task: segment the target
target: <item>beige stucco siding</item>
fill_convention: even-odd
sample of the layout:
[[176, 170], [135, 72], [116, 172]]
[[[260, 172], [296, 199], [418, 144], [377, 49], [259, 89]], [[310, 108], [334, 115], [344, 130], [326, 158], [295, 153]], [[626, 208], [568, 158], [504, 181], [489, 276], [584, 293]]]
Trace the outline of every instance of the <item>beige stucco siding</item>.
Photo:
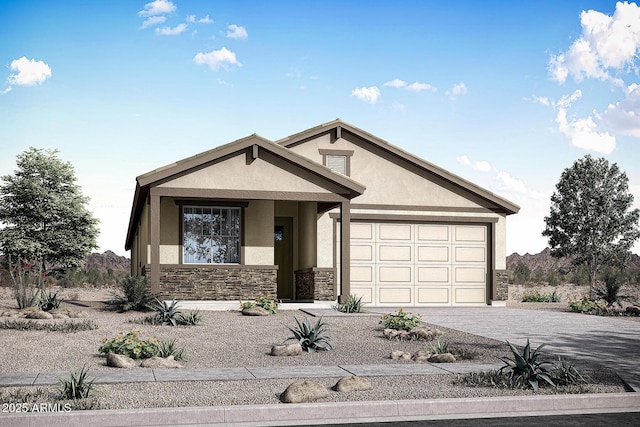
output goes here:
[[339, 186], [330, 184], [309, 172], [294, 167], [287, 162], [267, 153], [261, 154], [261, 157], [248, 162], [246, 153], [240, 153], [209, 166], [163, 183], [158, 187], [202, 189], [237, 190], [260, 191], [273, 193], [284, 192], [330, 193], [344, 191]]
[[494, 242], [495, 264], [494, 268], [497, 270], [504, 270], [507, 268], [506, 263], [506, 219], [506, 215], [502, 214], [498, 216], [498, 222], [494, 224], [495, 233], [494, 238]]
[[290, 147], [290, 149], [319, 163], [323, 163], [323, 157], [319, 150], [331, 150], [354, 151], [350, 158], [350, 178], [365, 185], [367, 190], [362, 195], [352, 199], [352, 203], [360, 204], [407, 205], [476, 208], [482, 207], [478, 200], [474, 200], [469, 192], [462, 193], [459, 189], [410, 164], [369, 144], [369, 150], [360, 145], [343, 138], [339, 139], [332, 143], [328, 134], [318, 138]]
[[270, 200], [261, 200], [250, 202], [244, 213], [244, 245], [242, 248], [242, 255], [243, 263], [249, 265], [273, 265], [274, 261], [274, 244], [273, 239], [274, 217], [274, 201]]
[[333, 228], [333, 221], [330, 217], [328, 212], [317, 216], [317, 267], [322, 268], [330, 268], [334, 267], [334, 244], [333, 237], [334, 233]]

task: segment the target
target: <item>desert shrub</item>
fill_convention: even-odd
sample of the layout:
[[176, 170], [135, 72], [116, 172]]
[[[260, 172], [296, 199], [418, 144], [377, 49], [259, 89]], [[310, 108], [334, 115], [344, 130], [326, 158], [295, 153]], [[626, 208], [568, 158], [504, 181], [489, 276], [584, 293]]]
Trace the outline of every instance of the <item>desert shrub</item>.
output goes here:
[[604, 310], [606, 310], [606, 303], [599, 301], [595, 301], [591, 300], [588, 296], [584, 296], [582, 299], [578, 300], [571, 301], [568, 303], [572, 311], [582, 313], [596, 314], [600, 313]]
[[155, 324], [158, 324], [164, 326], [176, 326], [183, 320], [182, 312], [178, 310], [178, 302], [174, 299], [170, 304], [166, 301], [161, 301], [155, 298], [155, 301], [148, 306], [155, 312], [154, 317]]
[[10, 329], [24, 331], [32, 330], [54, 332], [73, 333], [81, 331], [97, 329], [98, 325], [94, 322], [89, 320], [85, 320], [77, 322], [66, 321], [61, 323], [42, 323], [21, 319], [16, 320], [5, 320], [0, 323], [0, 329]]
[[102, 342], [103, 344], [99, 347], [98, 351], [105, 354], [111, 352], [127, 356], [135, 359], [148, 358], [156, 355], [159, 342], [157, 338], [143, 340], [138, 337], [138, 331], [133, 329], [125, 335], [121, 333], [112, 339], [103, 338]]
[[513, 282], [516, 284], [522, 284], [526, 283], [530, 280], [531, 276], [531, 270], [524, 263], [520, 262], [516, 267], [513, 272]]
[[159, 342], [156, 347], [156, 351], [154, 355], [160, 357], [165, 357], [173, 356], [174, 360], [180, 361], [185, 359], [184, 352], [184, 348], [177, 346], [175, 338], [172, 340]]
[[550, 372], [545, 365], [550, 363], [538, 360], [541, 350], [545, 344], [541, 344], [538, 348], [532, 351], [528, 338], [527, 343], [521, 355], [516, 347], [507, 341], [507, 343], [512, 353], [513, 358], [505, 357], [499, 358], [506, 364], [498, 372], [506, 372], [509, 376], [512, 385], [516, 387], [525, 387], [529, 384], [536, 392], [540, 384], [540, 379], [554, 387], [555, 385], [550, 377]]
[[43, 281], [44, 277], [41, 259], [29, 262], [25, 260], [15, 259], [9, 256], [8, 263], [8, 271], [11, 281], [14, 296], [20, 309], [34, 306], [38, 303], [39, 296], [43, 288]]
[[364, 312], [364, 307], [365, 303], [362, 300], [362, 296], [358, 296], [351, 294], [343, 304], [338, 303], [334, 307], [335, 310], [345, 313], [360, 313]]
[[522, 298], [522, 302], [546, 302], [551, 303], [560, 302], [561, 298], [560, 294], [557, 293], [557, 289], [554, 289], [552, 293], [542, 293], [537, 291], [533, 293], [524, 294]]
[[454, 384], [472, 387], [484, 387], [507, 388], [512, 388], [512, 386], [509, 373], [493, 370], [490, 371], [472, 372], [456, 375], [453, 382]]
[[84, 366], [79, 372], [72, 371], [70, 375], [70, 379], [60, 379], [59, 382], [60, 386], [59, 391], [61, 399], [70, 399], [72, 400], [88, 398], [90, 393], [93, 391], [94, 387], [93, 380], [87, 379], [88, 371]]
[[202, 321], [202, 316], [198, 310], [194, 310], [186, 314], [183, 314], [181, 323], [187, 326], [194, 326], [200, 324]]
[[122, 311], [137, 310], [144, 310], [148, 308], [149, 303], [153, 300], [154, 296], [152, 295], [150, 286], [146, 277], [142, 276], [128, 276], [121, 280], [119, 284], [122, 294], [117, 293], [113, 295], [113, 299], [110, 303], [113, 305], [118, 306]]
[[265, 296], [259, 296], [255, 301], [255, 305], [263, 308], [271, 314], [276, 314], [278, 310], [279, 306], [279, 302], [275, 299], [271, 299], [270, 295]]
[[551, 377], [555, 384], [560, 385], [574, 385], [587, 384], [589, 381], [589, 377], [578, 369], [571, 363], [561, 358], [560, 357], [558, 363], [551, 372]]
[[242, 302], [241, 300], [240, 305], [241, 310], [244, 309], [248, 309], [253, 307], [256, 305], [255, 301], [250, 301]]
[[330, 337], [325, 335], [326, 330], [326, 325], [320, 317], [317, 321], [316, 324], [312, 326], [308, 318], [305, 318], [302, 322], [295, 318], [296, 324], [297, 324], [294, 328], [288, 327], [288, 328], [294, 335], [287, 340], [295, 340], [299, 342], [303, 350], [309, 352], [315, 352], [321, 350], [331, 350]]
[[450, 345], [448, 341], [441, 341], [438, 339], [436, 339], [436, 342], [429, 345], [429, 351], [433, 354], [440, 354], [449, 353], [449, 345]]
[[38, 302], [39, 308], [43, 311], [49, 311], [53, 310], [58, 309], [60, 305], [64, 300], [64, 299], [58, 296], [57, 292], [48, 291], [45, 295], [43, 292]]
[[607, 268], [602, 275], [602, 283], [599, 283], [594, 289], [596, 298], [604, 301], [609, 305], [616, 303], [628, 297], [620, 294], [620, 289], [625, 283], [623, 274]]
[[411, 312], [405, 311], [400, 307], [396, 313], [388, 313], [382, 316], [378, 323], [381, 324], [386, 328], [398, 330], [404, 330], [409, 331], [415, 327], [423, 325], [422, 317], [418, 314], [412, 314]]

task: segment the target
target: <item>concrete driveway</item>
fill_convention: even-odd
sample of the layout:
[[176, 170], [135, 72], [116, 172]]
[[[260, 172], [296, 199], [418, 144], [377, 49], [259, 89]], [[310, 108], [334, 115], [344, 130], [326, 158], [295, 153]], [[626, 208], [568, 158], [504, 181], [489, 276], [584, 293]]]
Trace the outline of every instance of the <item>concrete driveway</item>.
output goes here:
[[529, 337], [533, 348], [546, 343], [544, 350], [568, 357], [573, 357], [587, 363], [594, 362], [610, 367], [616, 371], [625, 382], [637, 392], [640, 392], [640, 322], [618, 318], [594, 316], [576, 313], [494, 307], [489, 307], [421, 308], [411, 308], [412, 312], [421, 314], [426, 322], [502, 341], [508, 341], [517, 345], [524, 345]]

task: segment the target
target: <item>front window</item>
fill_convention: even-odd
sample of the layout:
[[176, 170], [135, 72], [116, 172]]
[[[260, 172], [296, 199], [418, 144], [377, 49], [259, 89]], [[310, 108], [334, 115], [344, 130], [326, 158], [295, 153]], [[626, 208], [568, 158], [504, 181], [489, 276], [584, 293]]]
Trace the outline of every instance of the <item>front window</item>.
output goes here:
[[208, 207], [187, 206], [183, 208], [183, 263], [240, 263], [240, 227], [241, 219], [240, 208], [226, 207]]

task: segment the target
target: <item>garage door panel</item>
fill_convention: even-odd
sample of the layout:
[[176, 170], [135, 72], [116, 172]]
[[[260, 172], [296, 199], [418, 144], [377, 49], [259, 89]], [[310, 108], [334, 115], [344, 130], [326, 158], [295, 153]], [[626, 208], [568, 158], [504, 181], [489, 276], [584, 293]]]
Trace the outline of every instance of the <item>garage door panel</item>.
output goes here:
[[435, 304], [450, 305], [450, 287], [418, 287], [416, 293], [416, 302], [419, 304]]
[[379, 260], [383, 262], [389, 261], [393, 261], [412, 262], [412, 246], [410, 245], [396, 246], [398, 245], [380, 245], [378, 248], [379, 253], [378, 254]]
[[444, 266], [442, 267], [418, 267], [417, 280], [418, 283], [449, 283], [449, 279], [450, 267]]
[[378, 275], [380, 283], [408, 283], [412, 281], [412, 276], [411, 274], [412, 270], [411, 266], [402, 267], [394, 266], [379, 266]]
[[485, 302], [485, 297], [486, 291], [484, 287], [454, 287], [454, 304], [477, 304]]
[[360, 282], [369, 283], [373, 283], [374, 271], [374, 266], [356, 266], [352, 265], [350, 271], [351, 281], [356, 283]]
[[412, 287], [379, 287], [378, 290], [378, 302], [381, 304], [412, 304]]
[[425, 246], [419, 245], [417, 249], [417, 262], [440, 263], [446, 263], [450, 262], [449, 255], [449, 247], [445, 246]]
[[369, 304], [373, 303], [373, 287], [352, 287], [351, 289], [351, 293], [357, 296], [362, 298], [362, 302]]
[[449, 226], [443, 225], [427, 225], [417, 224], [417, 240], [422, 242], [433, 241], [445, 242], [449, 241]]
[[374, 224], [358, 223], [351, 223], [350, 231], [351, 239], [354, 240], [373, 240], [374, 228]]
[[455, 267], [455, 271], [454, 275], [456, 283], [484, 283], [486, 278], [486, 268], [468, 267]]
[[455, 262], [461, 263], [478, 262], [482, 263], [486, 262], [486, 252], [485, 247], [455, 247]]
[[486, 242], [486, 227], [482, 226], [455, 226], [455, 242]]
[[399, 240], [412, 241], [412, 226], [408, 224], [379, 224], [378, 234], [378, 238], [380, 241], [391, 240]]
[[358, 262], [374, 262], [374, 252], [373, 245], [352, 245], [350, 249], [351, 253], [351, 260]]

